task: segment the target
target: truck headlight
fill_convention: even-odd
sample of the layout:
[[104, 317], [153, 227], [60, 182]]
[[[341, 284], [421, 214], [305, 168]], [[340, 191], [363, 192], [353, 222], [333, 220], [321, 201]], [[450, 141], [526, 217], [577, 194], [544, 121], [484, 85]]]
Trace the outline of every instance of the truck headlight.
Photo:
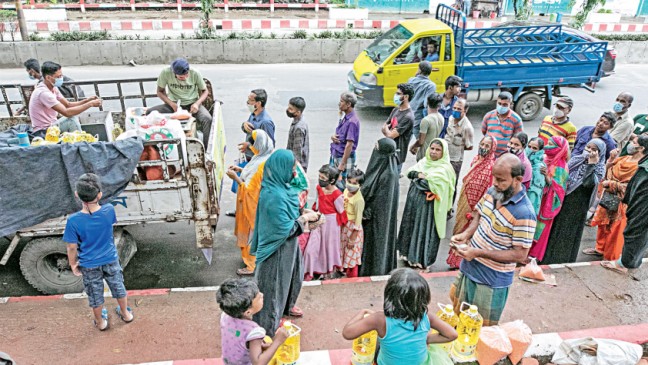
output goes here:
[[377, 84], [377, 80], [376, 76], [372, 73], [364, 73], [360, 78], [359, 82], [369, 85], [375, 85]]

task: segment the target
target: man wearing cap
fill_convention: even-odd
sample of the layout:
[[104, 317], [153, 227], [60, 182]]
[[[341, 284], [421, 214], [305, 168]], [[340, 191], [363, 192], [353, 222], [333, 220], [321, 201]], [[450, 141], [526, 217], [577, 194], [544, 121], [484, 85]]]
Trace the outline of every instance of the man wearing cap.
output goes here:
[[574, 124], [570, 121], [569, 115], [573, 107], [573, 100], [568, 97], [562, 97], [555, 103], [553, 110], [553, 115], [549, 115], [544, 118], [538, 131], [538, 136], [547, 144], [549, 139], [554, 136], [563, 136], [568, 142], [571, 151], [574, 147], [577, 134], [577, 129]]
[[199, 130], [203, 133], [203, 143], [206, 149], [208, 142], [211, 129], [212, 117], [207, 109], [202, 105], [209, 95], [206, 85], [201, 74], [197, 71], [190, 68], [188, 61], [182, 58], [179, 58], [172, 62], [171, 66], [162, 70], [157, 80], [157, 95], [165, 104], [159, 105], [148, 109], [147, 114], [156, 111], [163, 113], [173, 113], [177, 111], [179, 103], [182, 109], [187, 110], [196, 118]]

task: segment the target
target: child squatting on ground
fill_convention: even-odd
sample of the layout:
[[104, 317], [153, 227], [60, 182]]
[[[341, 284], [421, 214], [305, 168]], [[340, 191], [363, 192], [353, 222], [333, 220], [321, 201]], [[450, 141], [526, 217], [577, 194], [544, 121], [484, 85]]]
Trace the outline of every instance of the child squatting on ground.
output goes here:
[[120, 265], [113, 235], [113, 225], [117, 222], [114, 207], [110, 204], [100, 205], [99, 201], [102, 197], [100, 180], [97, 175], [89, 173], [81, 176], [76, 183], [76, 190], [75, 194], [82, 202], [82, 211], [73, 214], [68, 218], [62, 241], [67, 242], [67, 253], [69, 262], [74, 274], [83, 278], [84, 290], [88, 296], [89, 304], [93, 311], [95, 326], [102, 331], [106, 330], [109, 326], [107, 309], [103, 308], [104, 300], [104, 279], [112, 292], [112, 297], [116, 299], [119, 305], [116, 309], [117, 315], [126, 323], [132, 322], [134, 318], [131, 308], [127, 304], [127, 294], [124, 284], [123, 271]]
[[229, 279], [222, 283], [216, 295], [216, 299], [222, 311], [220, 323], [221, 329], [222, 357], [225, 364], [230, 365], [265, 365], [269, 363], [279, 347], [290, 336], [284, 326], [277, 329], [272, 344], [267, 345], [262, 341], [266, 334], [265, 330], [252, 320], [253, 315], [259, 312], [263, 306], [263, 295], [255, 282], [247, 279]]
[[[431, 298], [430, 290], [427, 282], [419, 273], [412, 269], [406, 268], [393, 270], [384, 290], [384, 307], [382, 312], [375, 312], [365, 309], [361, 311], [346, 324], [342, 333], [345, 339], [352, 340], [372, 330], [376, 330], [378, 335], [379, 350], [377, 358], [377, 365], [432, 365], [432, 359], [428, 352], [427, 344], [444, 343], [451, 342], [457, 338], [457, 332], [452, 327], [435, 316], [433, 312], [429, 312], [428, 308]], [[430, 332], [432, 328], [439, 333]]]

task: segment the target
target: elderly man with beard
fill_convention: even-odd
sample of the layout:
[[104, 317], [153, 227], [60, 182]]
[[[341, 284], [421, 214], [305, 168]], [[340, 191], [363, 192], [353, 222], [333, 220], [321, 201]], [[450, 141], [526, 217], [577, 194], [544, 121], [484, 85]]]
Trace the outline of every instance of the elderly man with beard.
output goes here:
[[522, 183], [524, 167], [517, 156], [507, 153], [499, 158], [493, 168], [493, 184], [478, 204], [472, 214], [474, 218], [465, 231], [451, 238], [451, 247], [463, 260], [460, 267], [460, 272], [450, 291], [450, 296], [457, 311], [464, 301], [477, 306], [486, 326], [497, 325], [505, 306], [513, 279], [516, 264], [525, 262], [532, 243], [536, 225], [536, 217], [532, 204], [526, 195], [526, 190]]

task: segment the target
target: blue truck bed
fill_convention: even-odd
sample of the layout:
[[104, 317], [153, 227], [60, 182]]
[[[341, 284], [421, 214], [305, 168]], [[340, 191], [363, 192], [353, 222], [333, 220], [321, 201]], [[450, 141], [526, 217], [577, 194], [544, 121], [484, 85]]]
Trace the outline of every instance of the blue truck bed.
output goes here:
[[444, 5], [439, 5], [435, 17], [453, 29], [455, 39], [456, 73], [465, 81], [465, 89], [521, 88], [553, 85], [590, 84], [600, 80], [605, 53], [607, 49], [607, 42], [589, 42], [583, 39], [563, 32], [562, 25], [508, 27], [481, 29], [466, 29], [466, 19], [464, 14], [457, 10]]

